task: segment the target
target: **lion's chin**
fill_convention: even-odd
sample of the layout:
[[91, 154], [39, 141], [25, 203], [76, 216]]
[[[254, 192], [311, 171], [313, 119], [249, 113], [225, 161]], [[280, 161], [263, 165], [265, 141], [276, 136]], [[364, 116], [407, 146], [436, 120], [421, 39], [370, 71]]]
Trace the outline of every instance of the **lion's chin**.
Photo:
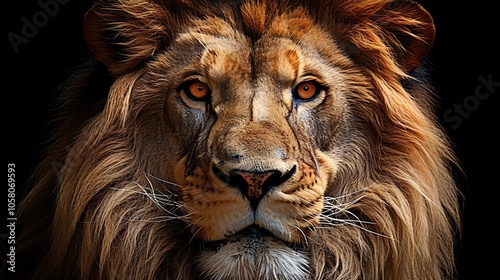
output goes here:
[[211, 244], [210, 248], [204, 248], [200, 253], [198, 257], [198, 268], [203, 279], [250, 279], [255, 280], [280, 279], [285, 280], [306, 279], [308, 274], [309, 260], [306, 251], [294, 248], [277, 238], [261, 230], [254, 227], [250, 227], [222, 241]]

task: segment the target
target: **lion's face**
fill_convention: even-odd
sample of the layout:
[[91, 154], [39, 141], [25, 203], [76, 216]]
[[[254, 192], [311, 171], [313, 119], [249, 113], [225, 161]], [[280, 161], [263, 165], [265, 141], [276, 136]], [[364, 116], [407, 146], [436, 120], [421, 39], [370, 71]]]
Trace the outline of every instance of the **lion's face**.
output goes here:
[[[286, 17], [275, 21], [256, 41], [219, 19], [213, 18], [198, 22], [177, 37], [169, 51], [159, 54], [145, 71], [144, 80], [158, 80], [157, 87], [146, 91], [164, 94], [164, 102], [147, 106], [163, 106], [165, 115], [162, 124], [167, 134], [158, 137], [178, 138], [164, 148], [169, 165], [163, 166], [164, 170], [175, 170], [175, 174], [161, 175], [181, 186], [183, 208], [188, 217], [192, 235], [208, 244], [199, 258], [204, 269], [219, 271], [226, 269], [240, 273], [243, 268], [255, 266], [260, 270], [282, 271], [278, 274], [302, 275], [308, 255], [299, 248], [304, 247], [311, 232], [320, 225], [325, 192], [334, 178], [338, 162], [336, 153], [327, 153], [346, 144], [349, 109], [346, 90], [350, 85], [343, 69], [349, 62], [341, 55], [332, 39], [306, 18], [291, 20]], [[149, 130], [147, 126], [143, 132], [145, 142], [151, 142]], [[295, 30], [295, 34], [283, 33], [282, 29]]]
[[[362, 1], [242, 1], [235, 3], [197, 1], [101, 0], [85, 15], [84, 36], [94, 59], [105, 66], [114, 84], [106, 90], [105, 106], [74, 133], [76, 141], [57, 141], [52, 158], [65, 161], [59, 175], [41, 180], [27, 200], [26, 209], [56, 201], [42, 220], [53, 226], [54, 245], [44, 253], [39, 270], [41, 278], [86, 278], [213, 279], [437, 279], [453, 273], [453, 224], [457, 219], [456, 193], [448, 165], [453, 159], [443, 135], [433, 120], [428, 89], [413, 73], [431, 47], [435, 32], [429, 14], [413, 1], [366, 0]], [[93, 89], [89, 82], [68, 88], [78, 104], [82, 93]], [[44, 222], [38, 222], [33, 232], [45, 231]], [[76, 270], [64, 263], [78, 258]], [[71, 123], [60, 129], [64, 139], [70, 138], [65, 130]]]

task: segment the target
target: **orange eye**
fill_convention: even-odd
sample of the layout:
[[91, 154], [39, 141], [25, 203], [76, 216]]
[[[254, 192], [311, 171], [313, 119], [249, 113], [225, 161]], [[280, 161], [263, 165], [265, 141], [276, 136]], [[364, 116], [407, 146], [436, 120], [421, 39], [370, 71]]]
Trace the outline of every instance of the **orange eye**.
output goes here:
[[320, 87], [314, 82], [310, 81], [306, 81], [299, 84], [295, 89], [294, 96], [296, 99], [305, 100], [309, 100], [316, 96], [319, 92], [320, 91]]
[[192, 99], [197, 101], [205, 99], [209, 94], [210, 92], [208, 85], [202, 82], [198, 81], [194, 81], [194, 82], [189, 83], [186, 89], [187, 93]]

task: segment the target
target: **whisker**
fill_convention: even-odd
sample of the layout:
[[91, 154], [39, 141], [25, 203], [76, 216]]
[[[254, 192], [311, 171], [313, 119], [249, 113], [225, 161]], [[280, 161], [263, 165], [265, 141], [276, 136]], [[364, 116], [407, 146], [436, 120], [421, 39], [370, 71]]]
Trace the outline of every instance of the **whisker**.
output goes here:
[[148, 176], [153, 178], [161, 182], [166, 183], [173, 186], [181, 188], [183, 186], [174, 182], [169, 181], [158, 177], [149, 173], [146, 173], [146, 177], [148, 177]]
[[161, 204], [159, 202], [156, 198], [154, 190], [150, 181], [146, 176], [146, 178], [150, 186], [152, 193], [148, 193], [141, 185], [137, 183], [137, 186], [143, 190], [145, 195], [155, 203], [159, 208], [168, 213], [170, 213], [170, 211], [169, 211]]
[[[365, 196], [357, 194], [361, 193], [366, 189], [362, 189], [351, 193], [342, 195], [337, 197], [332, 197], [326, 196], [324, 200], [324, 204], [322, 213], [320, 215], [320, 225], [315, 228], [322, 228], [327, 229], [333, 226], [337, 226], [348, 225], [353, 226], [366, 232], [382, 237], [388, 238], [388, 236], [367, 228], [363, 225], [376, 225], [376, 223], [371, 221], [365, 221], [361, 219], [354, 212], [349, 209], [361, 200]], [[356, 197], [347, 202], [343, 203], [338, 203], [340, 199], [344, 199], [354, 195], [356, 195]]]
[[128, 192], [143, 195], [145, 196], [164, 212], [168, 215], [154, 217], [145, 221], [150, 222], [157, 222], [173, 220], [181, 220], [187, 222], [189, 221], [189, 215], [179, 215], [176, 211], [184, 208], [183, 204], [172, 198], [178, 195], [173, 193], [166, 194], [161, 192], [156, 188], [154, 186], [152, 182], [147, 176], [151, 176], [157, 179], [168, 183], [172, 183], [152, 175], [148, 174], [145, 178], [150, 186], [146, 187], [138, 183], [135, 184], [141, 191], [136, 190], [132, 189], [122, 189], [114, 187], [111, 187], [111, 189], [115, 190]]
[[[385, 235], [374, 231], [366, 228], [362, 226], [355, 223], [347, 222], [342, 220], [338, 220], [342, 222], [342, 223], [333, 224], [330, 226], [335, 226], [350, 225], [360, 229], [364, 231], [381, 237], [388, 238], [390, 238], [389, 237]], [[328, 229], [332, 227], [328, 226], [317, 226], [317, 228], [322, 229]]]
[[[189, 241], [189, 244], [192, 244], [193, 240], [194, 240], [196, 235], [200, 232], [202, 228], [201, 227], [197, 227], [196, 231], [192, 233], [191, 237]], [[202, 218], [200, 217], [196, 220], [197, 221], [192, 223], [195, 224]]]
[[[328, 201], [332, 200], [336, 201], [336, 202], [342, 198], [344, 198], [352, 196], [365, 192], [368, 188], [368, 187], [357, 190], [353, 192], [349, 193], [348, 193], [334, 197], [330, 196], [325, 196], [325, 200], [329, 200]], [[361, 195], [354, 199], [352, 204], [360, 200], [363, 196]]]
[[[293, 226], [302, 234], [304, 242], [305, 242], [306, 246], [309, 246], [308, 239], [307, 235], [305, 233], [300, 226]], [[308, 223], [310, 223], [312, 225], [309, 221]]]
[[175, 220], [182, 220], [188, 217], [188, 215], [174, 216], [167, 215], [163, 216], [158, 216], [147, 219], [131, 218], [129, 218], [129, 221], [138, 221], [145, 222], [158, 223]]

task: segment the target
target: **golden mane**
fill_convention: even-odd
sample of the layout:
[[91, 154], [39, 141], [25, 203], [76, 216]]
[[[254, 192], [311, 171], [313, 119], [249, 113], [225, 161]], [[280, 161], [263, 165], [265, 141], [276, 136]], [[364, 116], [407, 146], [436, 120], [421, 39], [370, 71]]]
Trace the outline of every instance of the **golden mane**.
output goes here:
[[[97, 2], [87, 14], [84, 32], [87, 43], [95, 59], [83, 66], [78, 75], [66, 84], [62, 94], [63, 108], [47, 155], [31, 178], [32, 189], [21, 204], [19, 219], [23, 227], [18, 241], [19, 277], [38, 279], [197, 279], [199, 275], [195, 266], [197, 250], [189, 226], [189, 213], [184, 212], [182, 187], [160, 175], [175, 168], [183, 153], [188, 153], [190, 147], [157, 148], [158, 143], [143, 140], [162, 134], [171, 143], [177, 143], [170, 131], [154, 125], [165, 122], [160, 118], [174, 118], [163, 108], [164, 95], [157, 94], [162, 73], [147, 74], [166, 64], [175, 63], [160, 56], [194, 22], [214, 17], [213, 25], [200, 28], [202, 32], [213, 35], [234, 32], [223, 28], [227, 25], [256, 41], [271, 29], [302, 38], [314, 24], [333, 37], [342, 52], [333, 54], [326, 47], [320, 51], [326, 55], [347, 57], [340, 67], [352, 88], [348, 96], [351, 116], [350, 130], [360, 132], [342, 151], [342, 158], [337, 167], [335, 178], [325, 192], [324, 212], [335, 212], [338, 206], [344, 208], [340, 216], [353, 222], [345, 225], [325, 220], [308, 239], [311, 279], [450, 279], [454, 274], [454, 242], [459, 226], [458, 194], [450, 171], [456, 162], [447, 140], [433, 114], [432, 89], [417, 77], [418, 66], [427, 54], [434, 39], [432, 19], [421, 7], [411, 1], [370, 0], [328, 1], [239, 1], [229, 3], [204, 1], [109, 0]], [[293, 32], [277, 28], [273, 20], [282, 17], [298, 28]], [[98, 91], [103, 97], [96, 100], [84, 97]], [[147, 195], [154, 191], [153, 186], [164, 191], [158, 196]], [[97, 77], [106, 76], [110, 73], [103, 83], [95, 83]], [[332, 158], [317, 156], [321, 162], [330, 162]], [[200, 139], [207, 135], [185, 131]]]

